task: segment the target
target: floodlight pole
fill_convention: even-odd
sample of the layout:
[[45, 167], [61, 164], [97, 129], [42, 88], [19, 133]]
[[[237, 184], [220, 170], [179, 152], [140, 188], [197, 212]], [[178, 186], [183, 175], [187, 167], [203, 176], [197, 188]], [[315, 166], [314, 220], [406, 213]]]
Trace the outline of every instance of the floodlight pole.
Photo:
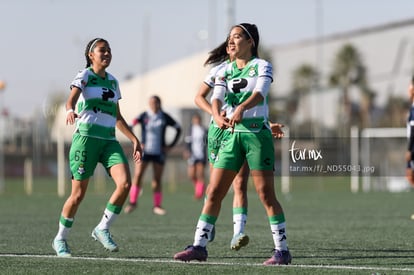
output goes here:
[[235, 17], [236, 1], [234, 0], [227, 0], [226, 14], [228, 30], [229, 31], [231, 27], [235, 24]]
[[5, 117], [4, 112], [3, 97], [3, 93], [2, 93], [5, 89], [6, 85], [5, 82], [0, 80], [0, 128], [0, 179], [0, 194], [4, 193], [5, 189], [5, 185], [4, 166], [4, 148], [5, 128]]

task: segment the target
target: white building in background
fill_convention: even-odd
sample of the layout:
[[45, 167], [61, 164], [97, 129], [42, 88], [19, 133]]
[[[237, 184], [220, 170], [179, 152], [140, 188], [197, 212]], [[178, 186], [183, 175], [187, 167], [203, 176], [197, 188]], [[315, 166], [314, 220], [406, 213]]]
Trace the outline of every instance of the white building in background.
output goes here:
[[[414, 72], [414, 18], [411, 19], [349, 31], [283, 45], [275, 45], [272, 50], [276, 84], [275, 91], [277, 97], [287, 97], [291, 91], [293, 72], [301, 65], [306, 63], [315, 67], [321, 74], [321, 84], [323, 90], [328, 89], [327, 80], [331, 71], [335, 56], [342, 46], [346, 44], [352, 44], [359, 52], [367, 69], [367, 76], [370, 87], [376, 92], [375, 105], [381, 107], [385, 105], [390, 96], [398, 96], [406, 98], [408, 85]], [[334, 106], [339, 98], [331, 93], [340, 93], [331, 90], [312, 95], [301, 102], [294, 121], [301, 122], [306, 117], [319, 120], [326, 126], [332, 127], [332, 117], [336, 115]], [[351, 90], [351, 101], [360, 102], [358, 90]], [[326, 114], [321, 117], [321, 113]]]
[[[370, 27], [363, 28], [283, 45], [276, 45], [270, 48], [273, 60], [275, 79], [272, 89], [274, 98], [287, 97], [291, 91], [293, 71], [301, 65], [305, 63], [313, 65], [321, 72], [322, 86], [327, 88], [326, 81], [330, 72], [335, 55], [343, 45], [349, 43], [356, 47], [360, 53], [367, 68], [367, 75], [370, 86], [376, 93], [375, 103], [378, 107], [385, 105], [389, 96], [397, 96], [406, 97], [407, 86], [413, 73], [414, 59], [414, 18], [406, 20]], [[147, 109], [149, 96], [156, 94], [161, 97], [164, 109], [185, 126], [186, 122], [182, 116], [182, 110], [198, 109], [194, 103], [194, 97], [209, 68], [202, 65], [209, 55], [206, 51], [164, 66], [121, 83], [122, 100], [120, 104], [123, 115], [129, 124], [137, 114]], [[331, 119], [336, 116], [336, 106], [339, 96], [327, 90], [314, 95], [300, 103], [300, 107], [295, 119], [298, 122], [308, 117], [316, 119], [329, 128], [334, 126], [335, 121]], [[52, 136], [56, 137], [59, 133], [66, 141], [70, 141], [73, 129], [63, 124], [65, 113], [63, 105], [58, 113]], [[351, 99], [358, 102], [358, 91], [351, 91]]]

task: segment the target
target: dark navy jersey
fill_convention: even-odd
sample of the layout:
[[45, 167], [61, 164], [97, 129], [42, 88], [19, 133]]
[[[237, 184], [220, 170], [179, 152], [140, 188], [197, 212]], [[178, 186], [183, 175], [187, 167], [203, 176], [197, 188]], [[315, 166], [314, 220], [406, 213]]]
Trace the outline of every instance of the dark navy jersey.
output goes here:
[[408, 117], [407, 122], [407, 128], [408, 146], [408, 151], [414, 152], [414, 106], [413, 104], [410, 108]]
[[[179, 138], [181, 131], [181, 127], [171, 116], [166, 113], [162, 111], [155, 113], [147, 111], [140, 114], [133, 122], [132, 127], [139, 123], [141, 126], [142, 132], [142, 136], [141, 141], [144, 145], [144, 153], [155, 155], [159, 155], [163, 153], [163, 147], [170, 147], [174, 146], [177, 142]], [[176, 129], [176, 133], [174, 139], [170, 144], [166, 145], [166, 129], [168, 126], [172, 127]]]

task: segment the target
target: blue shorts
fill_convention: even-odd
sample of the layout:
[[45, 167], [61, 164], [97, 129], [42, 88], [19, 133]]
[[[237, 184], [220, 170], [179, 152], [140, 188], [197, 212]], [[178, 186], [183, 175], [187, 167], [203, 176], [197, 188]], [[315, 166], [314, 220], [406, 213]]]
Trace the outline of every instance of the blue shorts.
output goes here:
[[206, 158], [196, 158], [192, 156], [187, 160], [189, 166], [190, 165], [196, 165], [198, 163], [202, 163], [204, 166], [207, 162]]
[[163, 165], [165, 164], [165, 154], [161, 154], [157, 155], [149, 154], [144, 153], [142, 157], [142, 161], [145, 162], [154, 162]]

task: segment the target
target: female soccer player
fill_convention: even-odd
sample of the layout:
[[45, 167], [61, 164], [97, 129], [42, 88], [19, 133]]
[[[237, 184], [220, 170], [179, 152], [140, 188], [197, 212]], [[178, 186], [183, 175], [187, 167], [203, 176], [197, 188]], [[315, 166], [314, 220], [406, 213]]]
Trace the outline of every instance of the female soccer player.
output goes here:
[[[232, 183], [234, 192], [233, 201], [233, 236], [229, 246], [233, 250], [238, 250], [249, 243], [249, 238], [244, 231], [247, 220], [248, 201], [247, 196], [247, 185], [249, 173], [249, 169], [246, 162], [237, 174]], [[205, 61], [204, 65], [219, 64], [210, 69], [209, 73], [204, 80], [195, 98], [195, 102], [198, 107], [212, 116], [211, 104], [207, 99], [207, 97], [214, 87], [215, 78], [218, 71], [229, 63], [233, 59], [232, 52], [229, 51], [227, 40], [221, 44], [210, 52], [208, 59]], [[210, 165], [210, 175], [220, 146], [223, 136], [230, 133], [223, 129], [217, 128], [213, 119], [212, 118], [208, 131], [208, 157]], [[213, 230], [209, 236], [209, 241], [214, 241], [215, 231], [213, 227]], [[225, 105], [222, 109], [225, 110]]]
[[[145, 171], [149, 163], [153, 162], [153, 178], [152, 182], [153, 200], [153, 213], [159, 215], [166, 215], [166, 210], [162, 206], [162, 188], [161, 181], [165, 164], [166, 154], [177, 142], [181, 133], [181, 126], [168, 114], [163, 111], [161, 107], [161, 99], [155, 95], [149, 98], [149, 110], [142, 113], [133, 121], [131, 128], [138, 124], [141, 124], [142, 132], [142, 140], [143, 152], [142, 161], [135, 164], [134, 174], [130, 193], [129, 204], [125, 209], [125, 213], [130, 213], [136, 208], [138, 196], [142, 189], [142, 179]], [[166, 129], [168, 126], [173, 127], [176, 131], [174, 139], [170, 144], [166, 145]]]
[[[95, 38], [88, 43], [85, 51], [86, 63], [86, 68], [78, 73], [71, 84], [71, 91], [66, 103], [67, 114], [66, 119], [66, 124], [76, 124], [69, 155], [70, 165], [72, 176], [72, 189], [70, 195], [64, 204], [59, 221], [59, 230], [53, 241], [52, 245], [58, 256], [65, 257], [71, 257], [71, 252], [66, 240], [73, 223], [76, 212], [85, 195], [90, 179], [99, 161], [105, 167], [115, 183], [116, 187], [107, 204], [101, 222], [92, 230], [92, 237], [99, 242], [109, 251], [118, 251], [118, 246], [112, 239], [109, 228], [119, 214], [128, 195], [131, 179], [127, 158], [115, 136], [115, 126], [133, 142], [133, 160], [139, 163], [141, 156], [141, 146], [138, 139], [129, 128], [120, 111], [118, 102], [121, 98], [118, 81], [105, 69], [110, 65], [112, 58], [110, 45], [105, 39]], [[75, 104], [77, 104], [77, 112], [75, 112]]]
[[[233, 201], [233, 236], [229, 246], [233, 250], [238, 250], [249, 243], [249, 237], [245, 233], [245, 226], [247, 222], [248, 205], [247, 190], [248, 177], [250, 171], [246, 161], [233, 180], [232, 184], [234, 192]], [[195, 102], [198, 107], [212, 116], [211, 103], [206, 99], [214, 85], [215, 78], [218, 71], [233, 60], [233, 52], [229, 50], [227, 40], [221, 44], [210, 52], [209, 56], [203, 65], [219, 64], [211, 68], [207, 76], [204, 80], [195, 98]], [[212, 118], [208, 132], [208, 148], [210, 167], [210, 174], [222, 140], [224, 135], [229, 135], [228, 131], [218, 128]], [[272, 123], [269, 121], [273, 136], [276, 138], [282, 138], [284, 134], [281, 129], [284, 125], [277, 123]], [[214, 227], [209, 237], [211, 242], [214, 238], [215, 232]], [[226, 105], [223, 106], [223, 113], [225, 115]]]
[[191, 119], [191, 124], [188, 135], [183, 139], [186, 145], [186, 149], [184, 151], [184, 159], [186, 159], [188, 164], [187, 172], [190, 179], [193, 183], [194, 187], [194, 198], [198, 200], [202, 198], [204, 194], [205, 184], [205, 168], [207, 161], [206, 151], [207, 129], [203, 126], [200, 114], [194, 113]]
[[[265, 261], [264, 265], [271, 265], [290, 264], [292, 258], [287, 246], [285, 217], [282, 208], [275, 195], [273, 170], [274, 162], [274, 151], [272, 135], [268, 121], [268, 93], [273, 77], [272, 65], [268, 62], [258, 58], [259, 34], [256, 25], [245, 23], [236, 25], [232, 28], [229, 37], [229, 49], [234, 52], [235, 60], [226, 66], [217, 74], [212, 101], [212, 109], [214, 120], [219, 128], [226, 129], [231, 133], [222, 144], [213, 168], [207, 193], [207, 198], [197, 224], [193, 244], [189, 246], [183, 251], [174, 255], [174, 259], [184, 261], [198, 260], [204, 262], [207, 258], [207, 250], [208, 236], [212, 230], [219, 214], [222, 201], [238, 171], [246, 160], [250, 168], [255, 188], [266, 211], [269, 221], [275, 247], [273, 256]], [[225, 102], [228, 106], [225, 118], [221, 114], [221, 107]]]

